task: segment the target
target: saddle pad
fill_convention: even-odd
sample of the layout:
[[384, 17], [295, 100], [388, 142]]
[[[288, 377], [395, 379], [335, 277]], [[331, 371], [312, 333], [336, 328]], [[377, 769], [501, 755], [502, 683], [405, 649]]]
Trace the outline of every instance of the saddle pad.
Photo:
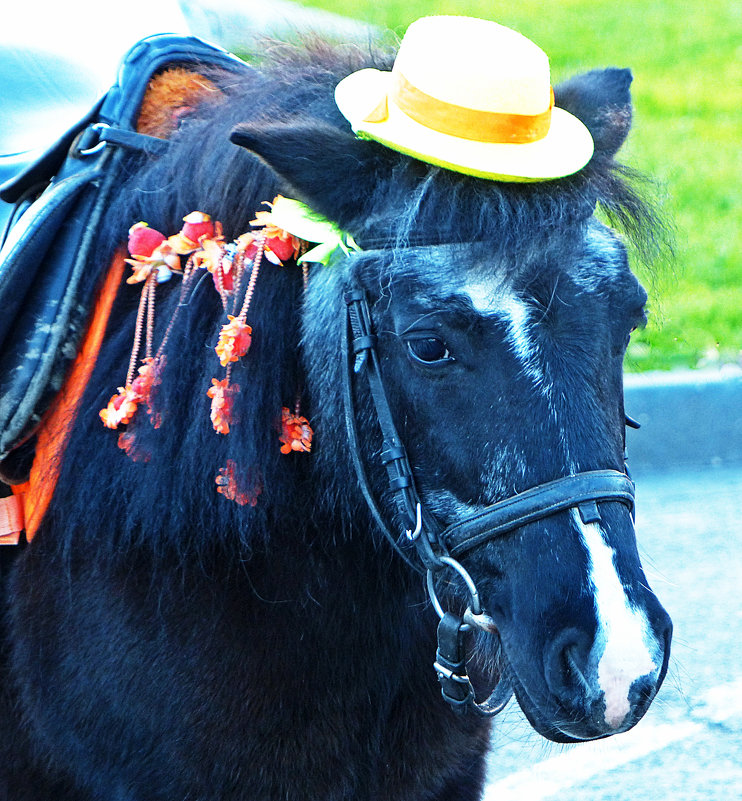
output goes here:
[[88, 321], [102, 269], [91, 260], [96, 235], [113, 188], [122, 178], [123, 171], [132, 169], [132, 159], [153, 159], [168, 145], [165, 140], [137, 131], [138, 114], [152, 77], [169, 66], [217, 67], [241, 74], [251, 67], [222, 49], [194, 37], [160, 35], [141, 40], [124, 57], [116, 82], [86, 116], [37, 161], [0, 188], [0, 200], [16, 205], [15, 219], [0, 253], [0, 414], [0, 478], [11, 484], [26, 480], [34, 448], [20, 448], [32, 438], [43, 415], [58, 392], [75, 357]]

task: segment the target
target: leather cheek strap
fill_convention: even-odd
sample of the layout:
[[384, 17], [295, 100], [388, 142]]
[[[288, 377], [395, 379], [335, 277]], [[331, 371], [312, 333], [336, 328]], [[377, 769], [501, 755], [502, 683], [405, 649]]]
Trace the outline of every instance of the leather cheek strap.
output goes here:
[[440, 537], [454, 558], [489, 540], [496, 538], [519, 527], [542, 519], [576, 506], [584, 523], [595, 522], [601, 519], [597, 504], [601, 501], [617, 501], [623, 503], [632, 511], [634, 507], [634, 484], [626, 474], [615, 470], [596, 470], [565, 477], [540, 485], [487, 507], [444, 530]]

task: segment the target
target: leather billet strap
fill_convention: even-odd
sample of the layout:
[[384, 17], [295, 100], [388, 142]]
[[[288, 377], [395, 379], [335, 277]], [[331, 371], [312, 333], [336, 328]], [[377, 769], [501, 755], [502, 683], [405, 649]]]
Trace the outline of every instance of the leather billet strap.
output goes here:
[[442, 696], [454, 711], [461, 714], [471, 710], [483, 717], [493, 717], [501, 712], [509, 702], [513, 694], [511, 683], [505, 678], [501, 677], [488, 698], [481, 702], [476, 701], [475, 691], [467, 672], [467, 653], [464, 639], [465, 633], [472, 628], [453, 613], [446, 612], [440, 620], [437, 630], [437, 648], [434, 666], [441, 689]]
[[346, 362], [343, 368], [345, 422], [349, 440], [351, 458], [364, 497], [375, 521], [386, 538], [401, 557], [418, 572], [423, 572], [420, 566], [411, 561], [406, 551], [390, 531], [374, 498], [363, 464], [356, 427], [352, 391], [352, 375], [364, 372], [368, 380], [377, 419], [383, 438], [381, 457], [397, 506], [407, 522], [408, 539], [414, 543], [423, 568], [438, 569], [441, 565], [436, 555], [441, 549], [439, 543], [431, 541], [427, 532], [434, 530], [427, 519], [425, 525], [418, 526], [422, 505], [414, 484], [414, 479], [404, 446], [395, 426], [381, 377], [378, 357], [369, 308], [363, 291], [354, 287], [345, 293], [344, 298], [346, 307], [342, 324], [343, 340], [342, 357]]
[[556, 513], [576, 506], [584, 524], [601, 520], [597, 503], [603, 501], [618, 501], [624, 504], [632, 511], [634, 507], [634, 484], [625, 473], [606, 469], [579, 473], [539, 485], [487, 507], [448, 527], [440, 535], [453, 557], [458, 557], [475, 547], [524, 525], [541, 520]]
[[474, 698], [474, 691], [466, 671], [466, 653], [463, 640], [464, 634], [460, 618], [450, 612], [446, 612], [439, 622], [437, 633], [438, 644], [434, 666], [440, 683], [443, 698], [455, 709], [460, 709], [472, 703]]

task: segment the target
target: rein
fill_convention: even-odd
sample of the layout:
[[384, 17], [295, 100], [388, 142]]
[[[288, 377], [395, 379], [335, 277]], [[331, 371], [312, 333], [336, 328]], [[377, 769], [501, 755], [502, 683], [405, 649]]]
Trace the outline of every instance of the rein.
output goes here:
[[[406, 451], [395, 425], [382, 379], [371, 315], [364, 290], [352, 287], [344, 294], [345, 306], [342, 328], [343, 388], [344, 411], [351, 457], [360, 487], [374, 519], [384, 536], [404, 561], [418, 572], [425, 573], [428, 596], [440, 619], [438, 627], [438, 648], [434, 665], [444, 699], [457, 711], [473, 710], [484, 717], [501, 712], [512, 696], [512, 688], [506, 680], [500, 680], [487, 700], [478, 703], [466, 669], [465, 633], [477, 628], [496, 633], [494, 622], [482, 608], [475, 582], [457, 558], [484, 544], [503, 536], [526, 524], [538, 521], [570, 508], [576, 508], [584, 523], [601, 521], [599, 502], [621, 501], [634, 514], [634, 486], [628, 474], [611, 469], [587, 471], [543, 483], [470, 514], [441, 530], [420, 499]], [[393, 536], [374, 497], [361, 456], [353, 400], [353, 375], [366, 374], [377, 421], [382, 435], [381, 463], [386, 469], [390, 489], [400, 514], [406, 523], [402, 537]], [[444, 570], [452, 570], [461, 578], [468, 592], [469, 604], [463, 616], [444, 610], [436, 595], [435, 578]], [[414, 549], [418, 564], [408, 554], [410, 544]]]

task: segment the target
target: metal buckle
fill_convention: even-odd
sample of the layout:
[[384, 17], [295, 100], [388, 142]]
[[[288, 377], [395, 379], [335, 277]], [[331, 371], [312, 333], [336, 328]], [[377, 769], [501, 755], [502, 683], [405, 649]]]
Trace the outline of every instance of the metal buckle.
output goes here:
[[[83, 149], [77, 149], [77, 155], [82, 157], [91, 155], [101, 151], [106, 146], [107, 142], [99, 137], [99, 141], [93, 146]], [[107, 123], [99, 122], [92, 125], [89, 130], [98, 132], [111, 127]]]
[[467, 675], [461, 675], [454, 672], [451, 669], [444, 666], [439, 662], [435, 660], [433, 667], [439, 677], [443, 677], [463, 685], [471, 684]]
[[408, 541], [413, 542], [420, 536], [422, 529], [422, 523], [421, 506], [420, 502], [417, 502], [416, 507], [416, 521], [414, 530], [409, 529], [405, 529], [405, 534]]

